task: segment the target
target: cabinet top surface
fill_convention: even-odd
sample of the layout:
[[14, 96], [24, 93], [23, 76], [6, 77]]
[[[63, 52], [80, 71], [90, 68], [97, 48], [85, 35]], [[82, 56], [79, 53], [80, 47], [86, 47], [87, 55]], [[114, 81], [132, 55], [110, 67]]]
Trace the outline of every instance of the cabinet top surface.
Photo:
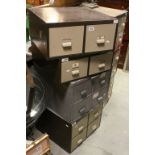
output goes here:
[[65, 23], [75, 22], [84, 22], [101, 21], [113, 21], [114, 19], [114, 18], [99, 12], [94, 11], [90, 9], [83, 7], [35, 7], [28, 10], [37, 16], [44, 22], [47, 24]]
[[127, 10], [122, 10], [116, 9], [105, 7], [100, 7], [93, 9], [94, 10], [101, 13], [114, 17], [117, 17], [123, 15], [127, 13]]

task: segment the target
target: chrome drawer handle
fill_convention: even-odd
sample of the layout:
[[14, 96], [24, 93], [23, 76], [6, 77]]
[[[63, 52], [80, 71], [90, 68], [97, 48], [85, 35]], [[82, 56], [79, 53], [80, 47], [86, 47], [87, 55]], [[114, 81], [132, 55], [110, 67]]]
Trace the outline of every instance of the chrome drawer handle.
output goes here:
[[106, 65], [103, 63], [101, 64], [100, 65], [99, 63], [98, 68], [101, 69], [105, 68]]
[[80, 132], [82, 132], [84, 128], [84, 126], [82, 126], [77, 130]]
[[102, 96], [97, 99], [98, 101], [99, 102], [103, 100], [103, 97]]
[[84, 107], [79, 110], [80, 114], [85, 114], [86, 112], [86, 108]]
[[99, 83], [102, 85], [104, 85], [106, 81], [104, 80], [103, 80]]
[[78, 140], [77, 143], [78, 144], [82, 143], [83, 139], [82, 138]]
[[99, 115], [99, 112], [97, 112], [94, 116], [96, 119]]
[[82, 92], [81, 90], [81, 95], [84, 99], [87, 95], [87, 92], [88, 91], [84, 90]]
[[71, 48], [72, 46], [72, 42], [63, 42], [62, 45], [63, 48]]
[[73, 77], [74, 76], [78, 76], [80, 74], [80, 70], [75, 70], [73, 71], [72, 72]]

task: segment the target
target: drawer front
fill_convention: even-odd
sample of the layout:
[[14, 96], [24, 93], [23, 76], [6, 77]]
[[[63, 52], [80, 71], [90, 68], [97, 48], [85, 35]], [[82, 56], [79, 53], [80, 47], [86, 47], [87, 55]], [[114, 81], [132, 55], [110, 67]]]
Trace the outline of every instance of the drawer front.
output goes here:
[[102, 108], [103, 108], [100, 104], [100, 106], [95, 107], [95, 109], [91, 110], [89, 113], [89, 117], [88, 124], [89, 124], [95, 120], [99, 117], [100, 117], [100, 116], [102, 112]]
[[61, 63], [61, 81], [62, 83], [65, 82], [81, 78], [82, 77], [83, 77], [87, 76], [88, 62], [88, 58], [81, 58], [83, 59], [74, 60], [66, 62]]
[[104, 72], [99, 75], [98, 75], [91, 77], [92, 89], [94, 91], [95, 91], [101, 88], [105, 88], [108, 84], [110, 77], [110, 71], [105, 71], [107, 72]]
[[89, 80], [90, 79], [86, 80], [82, 83], [79, 85], [75, 87], [74, 88], [74, 93], [73, 91], [74, 95], [74, 98], [75, 102], [79, 102], [83, 100], [88, 97], [91, 93], [92, 89], [91, 85], [91, 81]]
[[80, 134], [73, 139], [71, 145], [71, 152], [83, 142], [86, 138], [86, 134], [87, 130], [86, 129], [82, 131], [81, 134]]
[[79, 121], [74, 123], [73, 122], [72, 129], [72, 138], [73, 138], [83, 132], [83, 130], [87, 127], [88, 121], [88, 115], [87, 115]]
[[105, 102], [107, 98], [107, 93], [108, 89], [107, 88], [105, 89], [101, 89], [95, 92], [93, 92], [92, 97], [92, 107], [95, 107], [96, 106], [105, 104]]
[[80, 119], [87, 113], [88, 113], [91, 108], [92, 104], [91, 103], [91, 98], [92, 100], [91, 96], [92, 95], [89, 96], [85, 99], [82, 101], [72, 105], [71, 114], [71, 122], [74, 122]]
[[100, 116], [88, 126], [87, 133], [87, 137], [92, 133], [99, 127], [101, 119], [101, 116]]
[[118, 29], [118, 33], [121, 32], [123, 32], [125, 27], [126, 21], [126, 16], [119, 18]]
[[99, 73], [110, 69], [111, 67], [111, 65], [113, 54], [112, 52], [108, 52], [108, 53], [100, 55], [94, 56], [91, 57], [90, 60], [89, 75], [96, 74], [94, 73]]
[[112, 50], [113, 48], [115, 36], [116, 26], [116, 24], [101, 24], [99, 25], [90, 25], [86, 27], [86, 36], [85, 51], [86, 53], [93, 52], [108, 50]]
[[84, 26], [74, 26], [72, 27], [65, 27], [53, 28], [49, 28], [49, 56], [52, 57], [62, 56], [66, 55], [82, 53], [83, 44]]

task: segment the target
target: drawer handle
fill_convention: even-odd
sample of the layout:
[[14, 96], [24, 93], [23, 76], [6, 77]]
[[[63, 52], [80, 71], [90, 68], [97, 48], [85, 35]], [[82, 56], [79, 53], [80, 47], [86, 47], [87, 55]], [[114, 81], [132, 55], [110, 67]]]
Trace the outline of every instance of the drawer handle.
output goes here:
[[122, 26], [125, 27], [125, 23], [122, 23]]
[[115, 59], [115, 60], [119, 60], [119, 56], [118, 55]]
[[99, 112], [97, 112], [94, 116], [96, 119], [99, 115]]
[[97, 98], [98, 102], [101, 102], [103, 99], [102, 95], [100, 98], [99, 96], [98, 100]]
[[94, 130], [98, 127], [97, 126], [96, 124], [92, 126], [92, 130]]
[[81, 113], [79, 114], [84, 114], [86, 112], [86, 108], [84, 107], [82, 108], [81, 108], [79, 112]]
[[104, 69], [106, 65], [103, 63], [101, 64], [99, 64], [98, 67], [100, 69]]
[[98, 38], [96, 41], [97, 45], [104, 45], [105, 43], [105, 39], [103, 38]]
[[105, 80], [103, 80], [99, 83], [102, 85], [106, 84], [105, 83]]
[[81, 144], [83, 141], [82, 137], [81, 140], [80, 138], [77, 142], [77, 144]]
[[82, 126], [78, 129], [79, 133], [83, 131], [84, 127], [85, 126]]
[[81, 73], [80, 72], [79, 70], [76, 70], [72, 71], [72, 73], [73, 76], [77, 76]]
[[72, 42], [64, 42], [63, 41], [62, 46], [64, 49], [69, 48], [73, 47], [72, 46]]
[[87, 95], [87, 92], [88, 91], [84, 90], [82, 92], [81, 90], [81, 95], [84, 99]]

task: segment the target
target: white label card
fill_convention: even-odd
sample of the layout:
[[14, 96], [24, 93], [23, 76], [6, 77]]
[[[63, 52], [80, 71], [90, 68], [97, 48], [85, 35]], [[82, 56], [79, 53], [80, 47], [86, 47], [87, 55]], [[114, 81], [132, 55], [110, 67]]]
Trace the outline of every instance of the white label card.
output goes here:
[[89, 26], [88, 29], [88, 31], [93, 32], [91, 31], [95, 31], [95, 27], [93, 26]]
[[116, 18], [113, 23], [118, 23], [118, 20]]

